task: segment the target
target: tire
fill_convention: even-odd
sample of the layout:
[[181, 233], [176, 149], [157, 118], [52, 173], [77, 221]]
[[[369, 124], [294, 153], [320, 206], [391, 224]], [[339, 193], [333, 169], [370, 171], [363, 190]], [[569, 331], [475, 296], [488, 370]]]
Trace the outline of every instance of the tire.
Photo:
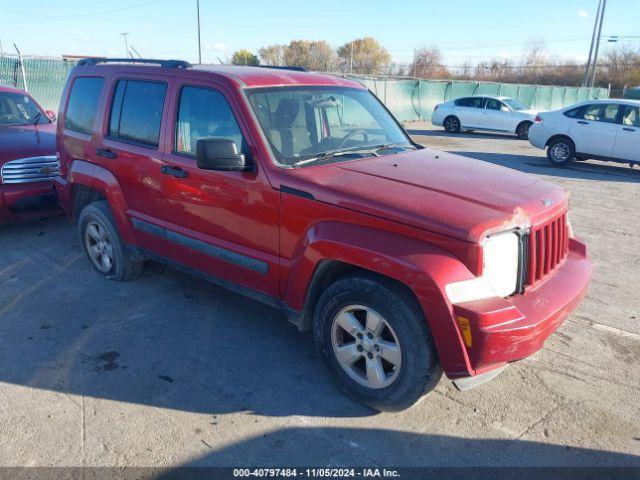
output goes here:
[[547, 157], [552, 164], [558, 167], [564, 167], [570, 164], [574, 160], [575, 154], [575, 146], [572, 140], [566, 137], [559, 137], [550, 142], [547, 149]]
[[444, 129], [448, 133], [459, 133], [461, 130], [461, 124], [459, 119], [452, 115], [445, 118], [443, 122]]
[[107, 278], [122, 281], [134, 279], [142, 273], [143, 261], [132, 261], [129, 257], [121, 240], [114, 220], [107, 201], [95, 201], [84, 207], [80, 214], [78, 222], [81, 245], [94, 270]]
[[515, 132], [519, 139], [524, 140], [528, 140], [528, 133], [529, 129], [532, 124], [533, 123], [529, 121], [525, 121], [520, 123], [517, 127]]
[[[338, 280], [326, 289], [320, 297], [316, 306], [314, 318], [314, 336], [316, 347], [340, 388], [353, 399], [378, 411], [399, 411], [410, 407], [435, 387], [442, 375], [435, 346], [420, 305], [411, 294], [393, 282], [372, 274], [358, 274]], [[358, 327], [350, 332], [361, 332], [362, 340], [347, 332], [341, 325], [348, 324], [350, 329], [352, 324], [344, 319], [357, 319]], [[344, 351], [343, 362], [347, 358], [358, 358], [348, 366], [343, 367], [336, 353], [341, 347]], [[375, 332], [376, 318], [382, 318], [385, 327], [370, 338], [367, 333]], [[383, 371], [378, 375], [370, 375], [376, 381], [370, 382], [367, 374], [369, 365], [373, 372]]]

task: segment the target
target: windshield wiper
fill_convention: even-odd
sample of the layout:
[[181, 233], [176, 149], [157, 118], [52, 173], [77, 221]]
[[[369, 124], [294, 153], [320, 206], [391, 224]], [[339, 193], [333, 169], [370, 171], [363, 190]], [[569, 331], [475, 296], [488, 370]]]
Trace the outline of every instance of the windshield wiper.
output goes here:
[[380, 150], [394, 148], [416, 148], [409, 145], [387, 144], [378, 144], [380, 145], [362, 146], [354, 147], [347, 149], [340, 149], [324, 152], [315, 157], [299, 161], [292, 164], [294, 167], [318, 161], [328, 160], [332, 158], [346, 155], [362, 153], [374, 153]]
[[34, 122], [33, 120], [32, 125], [37, 125], [43, 113], [39, 112], [34, 116]]

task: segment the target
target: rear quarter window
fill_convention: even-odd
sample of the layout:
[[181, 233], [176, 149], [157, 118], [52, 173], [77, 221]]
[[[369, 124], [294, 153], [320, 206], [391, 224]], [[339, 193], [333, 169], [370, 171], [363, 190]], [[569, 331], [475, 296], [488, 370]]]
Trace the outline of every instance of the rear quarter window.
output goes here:
[[65, 128], [82, 133], [90, 134], [93, 132], [97, 108], [100, 95], [104, 81], [102, 77], [78, 77], [74, 80], [69, 97], [65, 118]]
[[163, 108], [167, 86], [165, 83], [137, 80], [119, 80], [113, 97], [109, 127], [109, 137], [130, 143], [141, 144], [145, 146], [158, 147]]

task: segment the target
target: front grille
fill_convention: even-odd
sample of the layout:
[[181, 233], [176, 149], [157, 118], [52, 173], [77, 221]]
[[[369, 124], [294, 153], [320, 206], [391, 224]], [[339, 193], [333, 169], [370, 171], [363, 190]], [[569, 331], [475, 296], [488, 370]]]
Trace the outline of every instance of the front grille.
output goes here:
[[526, 286], [533, 286], [545, 279], [551, 273], [552, 273], [568, 254], [569, 242], [569, 232], [567, 222], [567, 215], [565, 211], [562, 214], [543, 224], [532, 227], [528, 241], [527, 281]]
[[2, 166], [1, 173], [2, 184], [18, 184], [44, 181], [49, 180], [59, 175], [59, 163], [56, 156], [44, 156], [24, 158], [11, 161]]

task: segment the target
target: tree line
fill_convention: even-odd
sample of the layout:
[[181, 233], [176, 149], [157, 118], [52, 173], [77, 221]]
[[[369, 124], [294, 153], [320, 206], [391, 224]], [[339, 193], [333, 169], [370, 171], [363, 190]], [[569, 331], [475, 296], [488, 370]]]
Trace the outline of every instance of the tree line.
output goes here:
[[[390, 53], [372, 36], [349, 41], [335, 49], [326, 41], [293, 40], [288, 44], [276, 44], [263, 47], [255, 53], [243, 49], [234, 53], [230, 62], [236, 65], [297, 66], [314, 71], [393, 76], [407, 76], [430, 79], [467, 80], [575, 86], [582, 84], [585, 64], [555, 57], [549, 53], [543, 41], [535, 40], [528, 43], [520, 55], [513, 58], [495, 58], [478, 62], [463, 61], [458, 65], [446, 65], [441, 51], [436, 45], [415, 49], [412, 61], [404, 64], [393, 62]], [[640, 86], [640, 48], [627, 44], [622, 44], [604, 52], [599, 58], [596, 85], [606, 87], [610, 84], [613, 90], [621, 90], [626, 86]]]

